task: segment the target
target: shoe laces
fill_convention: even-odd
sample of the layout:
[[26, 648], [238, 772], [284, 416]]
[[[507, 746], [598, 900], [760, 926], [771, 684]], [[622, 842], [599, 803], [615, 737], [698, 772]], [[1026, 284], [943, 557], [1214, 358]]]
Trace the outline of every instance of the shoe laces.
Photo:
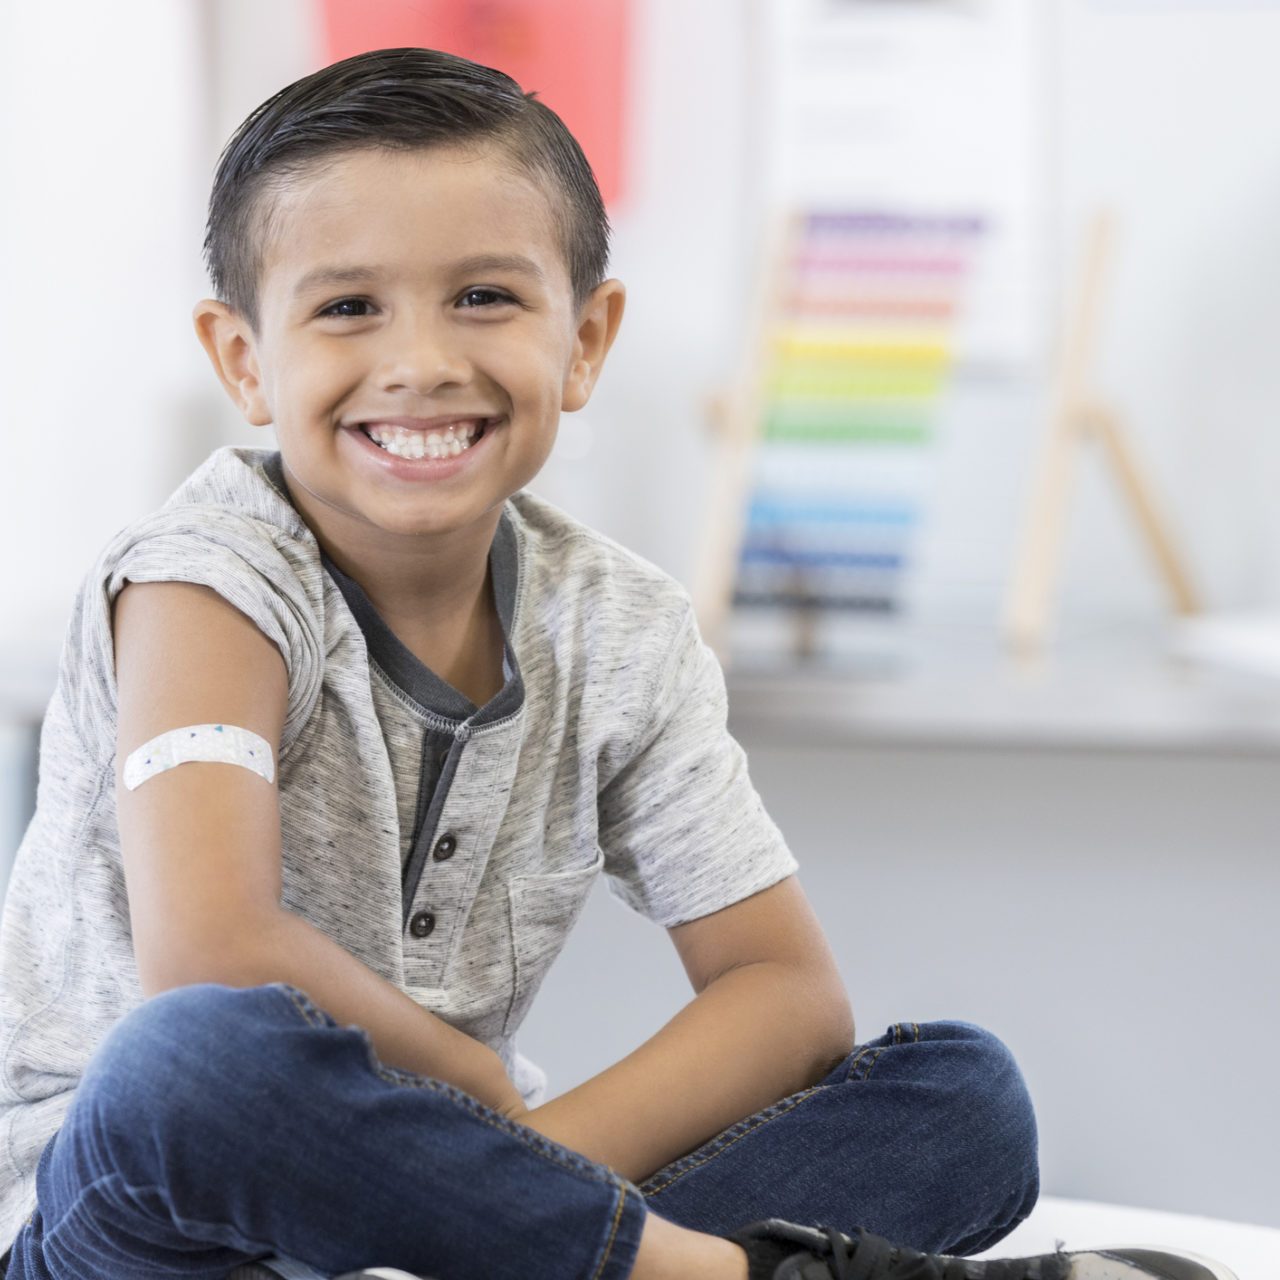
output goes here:
[[950, 1256], [923, 1253], [890, 1241], [860, 1228], [852, 1240], [828, 1225], [816, 1228], [826, 1235], [830, 1251], [829, 1265], [834, 1280], [1067, 1280], [1068, 1258], [1060, 1254], [1029, 1258], [976, 1261]]

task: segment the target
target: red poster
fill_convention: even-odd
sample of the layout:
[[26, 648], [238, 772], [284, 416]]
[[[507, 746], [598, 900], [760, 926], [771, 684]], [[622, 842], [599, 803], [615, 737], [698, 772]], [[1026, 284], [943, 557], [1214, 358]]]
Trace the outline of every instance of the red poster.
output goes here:
[[504, 71], [558, 114], [578, 140], [592, 166], [607, 205], [614, 206], [623, 192], [624, 105], [627, 85], [628, 24], [630, 0], [318, 0], [329, 62], [377, 48], [420, 46], [452, 52]]

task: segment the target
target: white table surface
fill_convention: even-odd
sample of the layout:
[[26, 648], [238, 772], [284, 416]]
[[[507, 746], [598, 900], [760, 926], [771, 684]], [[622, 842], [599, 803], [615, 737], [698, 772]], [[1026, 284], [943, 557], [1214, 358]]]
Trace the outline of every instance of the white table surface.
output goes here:
[[994, 1248], [977, 1256], [986, 1258], [1032, 1256], [1053, 1251], [1060, 1240], [1068, 1251], [1111, 1246], [1138, 1245], [1175, 1250], [1180, 1248], [1227, 1265], [1240, 1280], [1280, 1280], [1280, 1229], [1146, 1209], [1042, 1196], [1029, 1218]]
[[834, 745], [903, 744], [1151, 750], [1219, 754], [1280, 755], [1280, 679], [1230, 665], [1197, 661], [1175, 653], [1172, 632], [1103, 626], [1054, 645], [1033, 660], [1011, 656], [994, 629], [904, 628], [898, 651], [875, 657], [816, 660], [802, 665], [741, 660], [727, 671], [731, 729], [752, 741], [821, 743]]

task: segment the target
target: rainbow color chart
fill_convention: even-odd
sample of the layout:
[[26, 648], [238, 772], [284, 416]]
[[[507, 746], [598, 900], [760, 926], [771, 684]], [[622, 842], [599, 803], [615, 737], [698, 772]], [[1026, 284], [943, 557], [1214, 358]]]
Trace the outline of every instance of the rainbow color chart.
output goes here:
[[782, 254], [771, 313], [764, 321], [765, 357], [758, 442], [753, 461], [752, 488], [734, 592], [735, 611], [851, 611], [884, 615], [900, 613], [928, 488], [938, 415], [951, 370], [963, 289], [985, 230], [984, 219], [974, 215], [869, 211], [823, 211], [800, 216]]

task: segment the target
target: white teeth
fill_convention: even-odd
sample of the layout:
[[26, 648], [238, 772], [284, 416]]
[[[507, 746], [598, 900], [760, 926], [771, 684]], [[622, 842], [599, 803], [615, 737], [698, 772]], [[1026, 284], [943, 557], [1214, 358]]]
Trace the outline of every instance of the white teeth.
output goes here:
[[486, 420], [478, 419], [449, 425], [443, 432], [435, 431], [428, 432], [412, 431], [400, 427], [372, 426], [363, 428], [367, 435], [386, 450], [398, 456], [413, 459], [429, 458], [439, 459], [457, 456], [474, 442]]

